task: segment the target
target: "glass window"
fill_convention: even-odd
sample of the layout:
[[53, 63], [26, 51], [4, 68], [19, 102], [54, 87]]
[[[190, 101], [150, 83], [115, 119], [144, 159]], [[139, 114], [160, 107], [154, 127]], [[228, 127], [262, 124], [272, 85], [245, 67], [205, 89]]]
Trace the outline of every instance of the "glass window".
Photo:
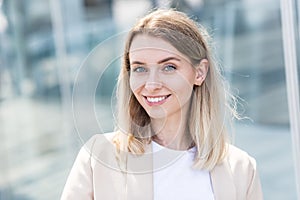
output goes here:
[[[223, 72], [230, 84], [232, 92], [240, 97], [239, 110], [244, 118], [234, 124], [233, 140], [235, 144], [256, 158], [264, 192], [265, 199], [297, 199], [296, 191], [292, 142], [288, 105], [288, 94], [286, 82], [283, 41], [280, 6], [279, 0], [272, 1], [246, 0], [229, 1], [221, 0], [175, 0], [171, 1], [157, 0], [73, 0], [61, 1], [57, 0], [45, 1], [36, 0], [20, 1], [14, 0], [0, 1], [0, 135], [1, 139], [0, 152], [0, 199], [59, 199], [64, 184], [75, 157], [82, 143], [95, 133], [111, 131], [113, 124], [113, 97], [116, 80], [120, 64], [120, 51], [124, 47], [117, 35], [132, 25], [138, 17], [145, 14], [154, 7], [174, 7], [191, 15], [210, 30], [213, 36], [217, 56], [223, 67]], [[74, 92], [77, 98], [75, 104], [76, 111], [72, 114], [72, 95], [79, 83], [81, 87]], [[97, 123], [86, 116], [95, 111]], [[78, 119], [82, 120], [79, 128]]]

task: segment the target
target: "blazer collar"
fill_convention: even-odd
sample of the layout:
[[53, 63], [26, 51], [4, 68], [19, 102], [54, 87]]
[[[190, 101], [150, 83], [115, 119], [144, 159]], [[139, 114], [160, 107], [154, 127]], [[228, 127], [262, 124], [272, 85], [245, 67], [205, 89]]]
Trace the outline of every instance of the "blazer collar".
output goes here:
[[[127, 156], [127, 161], [126, 172], [127, 170], [125, 185], [126, 183], [127, 199], [130, 200], [138, 200], [142, 199], [149, 200], [153, 200], [153, 172], [161, 169], [171, 164], [183, 155], [183, 152], [169, 149], [165, 148], [155, 152], [153, 152], [152, 144], [146, 146], [145, 153], [142, 155], [134, 155], [129, 153]], [[153, 161], [153, 157], [155, 157], [155, 164]]]
[[[183, 155], [182, 152], [178, 151], [171, 150], [166, 148], [157, 152], [153, 152], [151, 144], [146, 147], [144, 154], [139, 156], [128, 154], [127, 159], [127, 172], [126, 179], [124, 182], [126, 185], [127, 200], [139, 200], [137, 199], [153, 200], [153, 172], [158, 170], [171, 164]], [[221, 200], [225, 199], [236, 200], [236, 189], [234, 183], [233, 177], [231, 172], [229, 164], [225, 159], [222, 163], [216, 166], [210, 173], [211, 179], [215, 200]], [[153, 157], [154, 155], [159, 162], [153, 163]]]

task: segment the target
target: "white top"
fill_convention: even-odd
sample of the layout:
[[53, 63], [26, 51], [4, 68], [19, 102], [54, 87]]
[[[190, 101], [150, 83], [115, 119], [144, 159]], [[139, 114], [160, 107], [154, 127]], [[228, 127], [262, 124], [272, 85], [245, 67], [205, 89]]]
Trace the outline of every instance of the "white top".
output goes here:
[[[178, 159], [167, 166], [161, 168], [161, 169], [154, 171], [153, 177], [154, 191], [154, 200], [164, 200], [168, 199], [177, 200], [181, 200], [185, 199], [190, 200], [214, 200], [213, 191], [209, 172], [202, 170], [197, 170], [192, 168], [196, 148], [195, 147], [186, 151], [182, 151], [182, 156]], [[156, 159], [155, 152], [156, 152], [166, 147], [164, 147], [155, 142], [152, 142], [154, 162], [153, 164], [157, 166], [159, 161]]]

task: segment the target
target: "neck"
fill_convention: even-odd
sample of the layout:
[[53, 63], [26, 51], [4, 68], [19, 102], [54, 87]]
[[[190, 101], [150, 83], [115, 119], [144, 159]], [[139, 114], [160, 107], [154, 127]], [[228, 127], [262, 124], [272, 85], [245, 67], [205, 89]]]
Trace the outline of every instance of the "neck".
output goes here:
[[192, 140], [186, 125], [186, 118], [184, 119], [169, 118], [167, 119], [152, 119], [151, 122], [152, 128], [155, 134], [153, 137], [153, 140], [161, 145], [171, 149], [178, 150], [186, 150], [190, 148], [192, 143]]

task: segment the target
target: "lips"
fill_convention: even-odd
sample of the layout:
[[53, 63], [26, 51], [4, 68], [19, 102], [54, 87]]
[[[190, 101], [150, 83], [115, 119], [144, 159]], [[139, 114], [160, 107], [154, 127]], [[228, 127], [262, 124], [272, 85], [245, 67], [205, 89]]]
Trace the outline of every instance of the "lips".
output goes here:
[[170, 95], [165, 95], [163, 96], [145, 96], [143, 97], [147, 100], [146, 101], [150, 106], [155, 105], [159, 105], [165, 102], [166, 100]]

